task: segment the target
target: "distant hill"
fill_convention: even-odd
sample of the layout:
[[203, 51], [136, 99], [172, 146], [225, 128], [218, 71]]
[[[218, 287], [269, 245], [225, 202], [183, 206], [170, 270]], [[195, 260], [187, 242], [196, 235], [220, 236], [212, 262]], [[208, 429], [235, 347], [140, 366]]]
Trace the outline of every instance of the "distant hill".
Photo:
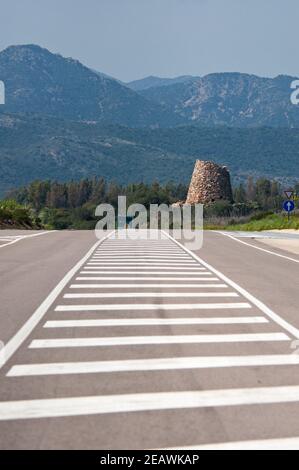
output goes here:
[[215, 73], [200, 78], [196, 78], [178, 83], [169, 83], [165, 86], [152, 86], [139, 91], [142, 96], [167, 108], [187, 122], [196, 122], [208, 126], [223, 125], [237, 127], [258, 127], [262, 126], [281, 127], [299, 127], [299, 107], [292, 104], [290, 100], [291, 91], [290, 86], [295, 77], [281, 75], [275, 78], [263, 78], [252, 75], [237, 73]]
[[105, 75], [87, 68], [78, 61], [70, 58], [66, 58], [35, 45], [10, 46], [0, 53], [0, 79], [6, 84], [6, 99], [5, 112], [22, 113], [27, 112], [38, 113], [76, 120], [107, 121], [132, 126], [158, 126], [179, 124], [182, 120], [159, 105], [148, 100], [117, 81]]
[[0, 195], [12, 188], [24, 185], [35, 179], [53, 179], [64, 181], [86, 177], [99, 176], [125, 184], [131, 182], [150, 182], [157, 180], [164, 183], [170, 180], [180, 183], [189, 183], [196, 158], [204, 158], [228, 165], [235, 183], [245, 179], [248, 175], [274, 177], [285, 182], [287, 186], [299, 178], [298, 168], [299, 154], [299, 129], [276, 129], [266, 128], [241, 129], [221, 127], [208, 128], [192, 126], [184, 126], [171, 129], [136, 129], [115, 125], [96, 124], [70, 121], [28, 114], [18, 115], [0, 113]]
[[142, 79], [137, 80], [126, 83], [128, 87], [137, 92], [155, 87], [167, 86], [179, 83], [184, 83], [196, 78], [191, 76], [181, 76], [174, 78], [163, 78], [154, 76], [150, 76]]

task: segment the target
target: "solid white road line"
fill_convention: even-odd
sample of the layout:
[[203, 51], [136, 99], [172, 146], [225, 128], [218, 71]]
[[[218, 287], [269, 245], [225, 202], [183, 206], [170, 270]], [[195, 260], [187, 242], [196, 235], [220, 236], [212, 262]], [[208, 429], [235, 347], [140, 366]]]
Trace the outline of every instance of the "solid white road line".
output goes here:
[[68, 299], [89, 298], [133, 298], [167, 298], [186, 297], [190, 298], [203, 297], [239, 297], [239, 294], [234, 292], [191, 292], [173, 292], [169, 293], [159, 292], [161, 293], [153, 292], [131, 292], [127, 293], [119, 292], [114, 292], [112, 293], [79, 293], [65, 294], [64, 298]]
[[51, 348], [65, 348], [113, 346], [134, 345], [148, 345], [152, 344], [156, 345], [169, 344], [192, 344], [246, 342], [288, 341], [291, 339], [284, 333], [258, 333], [256, 334], [230, 334], [184, 335], [148, 336], [115, 337], [85, 338], [70, 338], [48, 339], [41, 339], [33, 340], [29, 346], [30, 349]]
[[231, 442], [208, 444], [197, 445], [191, 446], [183, 446], [170, 448], [160, 449], [161, 450], [299, 450], [299, 437], [291, 437], [289, 438], [283, 438], [269, 439], [259, 440], [243, 441]]
[[290, 403], [299, 401], [299, 386], [284, 386], [280, 387], [266, 387], [196, 391], [149, 393], [91, 396], [17, 401], [0, 402], [0, 421], [27, 419], [49, 418], [71, 416], [98, 415], [110, 413], [120, 413], [183, 409], [197, 409], [197, 408], [269, 404], [278, 403]]
[[227, 368], [236, 367], [258, 367], [288, 365], [299, 365], [299, 355], [285, 354], [287, 355], [226, 356], [206, 356], [176, 357], [166, 358], [105, 361], [48, 363], [32, 364], [22, 364], [13, 366], [6, 375], [10, 377], [23, 376], [53, 375], [105, 373], [140, 371], [147, 371], [193, 369]]
[[65, 320], [47, 321], [44, 326], [44, 328], [63, 328], [102, 327], [125, 326], [152, 326], [175, 325], [203, 325], [249, 324], [255, 324], [268, 323], [269, 321], [264, 317], [229, 317], [191, 318], [184, 318], [130, 318], [108, 319], [77, 320]]
[[[137, 276], [139, 277], [131, 276], [129, 277], [125, 276], [113, 277], [109, 276], [101, 277], [96, 276], [94, 277], [89, 276], [87, 277], [76, 277], [76, 281], [81, 280], [79, 281], [86, 280], [88, 281], [93, 280], [114, 280], [112, 281], [119, 280], [121, 281], [126, 280], [130, 280], [130, 281], [134, 280], [145, 281], [143, 280], [150, 281], [205, 281], [207, 282], [212, 281], [216, 281], [220, 280], [216, 277], [205, 278], [201, 277], [187, 277], [174, 277], [175, 273], [170, 273], [173, 277], [163, 277]], [[195, 276], [195, 273], [188, 273], [188, 275], [192, 274]], [[158, 274], [152, 272], [149, 274]], [[125, 273], [117, 273], [119, 274], [123, 274]], [[161, 276], [161, 271], [159, 273]], [[87, 272], [83, 274], [88, 274]], [[143, 274], [142, 272], [138, 274]], [[163, 275], [167, 273], [162, 273]], [[131, 274], [133, 273], [128, 273]]]
[[237, 302], [235, 303], [199, 303], [194, 304], [190, 303], [186, 304], [120, 304], [78, 305], [60, 305], [55, 308], [55, 311], [94, 311], [115, 310], [120, 311], [141, 310], [156, 310], [160, 311], [169, 310], [185, 310], [190, 309], [194, 310], [198, 309], [202, 310], [221, 309], [250, 309], [251, 305], [248, 303]]
[[218, 233], [222, 235], [230, 238], [234, 240], [235, 241], [248, 246], [257, 250], [259, 250], [265, 252], [265, 253], [277, 256], [281, 258], [283, 258], [289, 261], [292, 261], [296, 263], [299, 263], [299, 259], [297, 259], [284, 255], [280, 254], [270, 250], [253, 245], [237, 238], [229, 234], [224, 233], [220, 231], [216, 233]]
[[147, 284], [135, 283], [117, 284], [119, 283], [109, 284], [102, 283], [100, 284], [74, 284], [70, 285], [70, 289], [109, 289], [126, 288], [124, 289], [133, 288], [139, 288], [143, 289], [154, 288], [177, 288], [181, 289], [188, 288], [228, 288], [227, 284], [199, 284], [197, 283], [193, 284], [189, 283], [179, 284], [171, 283], [173, 284], [161, 284], [163, 283], [155, 284]]
[[169, 235], [165, 232], [164, 232], [167, 237], [171, 240], [178, 246], [182, 248], [196, 260], [217, 276], [226, 283], [236, 290], [276, 323], [284, 329], [290, 333], [296, 338], [299, 339], [299, 330], [292, 325], [286, 321], [254, 296], [246, 290], [217, 270], [200, 258], [194, 253], [188, 249], [182, 244]]
[[65, 287], [77, 273], [100, 244], [112, 234], [110, 234], [95, 243], [94, 245], [80, 261], [71, 269], [57, 285], [48, 296], [36, 310], [33, 314], [18, 331], [4, 346], [1, 351], [2, 358], [0, 364], [0, 368], [4, 365], [25, 340], [43, 317]]

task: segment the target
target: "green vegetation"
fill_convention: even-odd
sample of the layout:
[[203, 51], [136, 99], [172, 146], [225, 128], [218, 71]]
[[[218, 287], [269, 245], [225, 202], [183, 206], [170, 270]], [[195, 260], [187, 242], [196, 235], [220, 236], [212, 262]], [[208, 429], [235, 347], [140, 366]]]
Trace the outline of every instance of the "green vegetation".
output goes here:
[[[240, 230], [263, 230], [293, 228], [297, 228], [298, 220], [295, 215], [291, 215], [290, 222], [288, 222], [287, 215], [282, 209], [283, 202], [285, 198], [282, 187], [277, 181], [271, 181], [262, 177], [255, 181], [250, 176], [247, 181], [246, 185], [241, 184], [234, 188], [234, 203], [232, 204], [227, 201], [219, 201], [205, 207], [204, 214], [204, 227], [211, 230], [215, 229]], [[299, 193], [299, 185], [297, 184], [292, 188], [295, 192]]]
[[283, 182], [286, 186], [298, 180], [299, 140], [299, 129], [281, 129], [262, 128], [242, 129], [223, 127], [207, 128], [188, 126], [166, 129], [133, 129], [121, 126], [69, 121], [54, 118], [29, 115], [10, 115], [0, 113], [0, 197], [12, 188], [26, 185], [35, 180], [47, 179], [62, 182], [94, 177], [102, 177], [109, 181], [115, 181], [123, 185], [142, 182], [149, 184], [155, 179], [164, 185], [171, 180], [177, 183], [189, 184], [196, 159], [204, 159], [227, 165], [231, 173], [234, 185], [245, 182], [250, 174], [256, 179], [263, 176]]
[[41, 228], [40, 222], [30, 207], [27, 207], [9, 199], [9, 200], [0, 201], [0, 229], [9, 228], [14, 228], [37, 229]]
[[249, 221], [241, 223], [231, 223], [237, 221], [232, 221], [227, 219], [223, 219], [220, 221], [214, 223], [209, 223], [205, 224], [205, 229], [214, 230], [244, 231], [254, 231], [271, 230], [294, 229], [299, 230], [299, 213], [292, 214], [289, 221], [286, 213], [274, 214], [273, 212], [272, 214], [264, 215], [261, 217], [252, 216]]
[[95, 208], [102, 203], [110, 203], [116, 210], [119, 195], [126, 195], [128, 205], [139, 203], [149, 208], [150, 204], [165, 204], [169, 205], [175, 202], [186, 198], [187, 186], [170, 182], [165, 185], [161, 185], [156, 182], [147, 185], [143, 183], [122, 186], [114, 182], [108, 183], [102, 177], [64, 183], [45, 181], [36, 181], [25, 187], [10, 192], [9, 198], [15, 200], [19, 204], [28, 206], [46, 229], [94, 229], [98, 220], [95, 216]]
[[[143, 204], [147, 209], [152, 204], [165, 204], [169, 205], [186, 199], [188, 186], [171, 182], [164, 185], [154, 182], [150, 184], [141, 183], [124, 186], [120, 185], [115, 182], [108, 182], [102, 177], [62, 183], [55, 181], [35, 181], [29, 185], [10, 192], [8, 200], [3, 203], [3, 209], [2, 220], [14, 220], [16, 224], [22, 223], [28, 227], [39, 225], [49, 229], [94, 229], [98, 219], [95, 215], [95, 208], [102, 203], [108, 203], [117, 209], [119, 195], [126, 195], [128, 206], [135, 203]], [[282, 205], [285, 198], [281, 186], [278, 182], [262, 178], [255, 181], [250, 176], [245, 184], [240, 184], [233, 189], [234, 203], [221, 200], [204, 206], [204, 228], [209, 229], [252, 230], [263, 230], [289, 228], [299, 228], [298, 215], [292, 215], [288, 223], [286, 214], [282, 212]], [[292, 188], [299, 193], [299, 183]]]

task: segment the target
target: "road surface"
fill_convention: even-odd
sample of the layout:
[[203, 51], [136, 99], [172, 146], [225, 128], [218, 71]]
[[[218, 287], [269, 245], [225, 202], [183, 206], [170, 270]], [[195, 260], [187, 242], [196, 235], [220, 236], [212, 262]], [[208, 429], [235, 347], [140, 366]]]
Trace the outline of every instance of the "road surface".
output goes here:
[[257, 240], [249, 240], [244, 243], [219, 233], [205, 232], [203, 249], [192, 252], [165, 234], [158, 240], [120, 240], [110, 233], [97, 240], [93, 232], [47, 232], [29, 238], [25, 233], [5, 231], [0, 249], [0, 338], [2, 342], [0, 378], [0, 449], [167, 449], [299, 447], [299, 339], [298, 290], [299, 256], [279, 250], [270, 250]]

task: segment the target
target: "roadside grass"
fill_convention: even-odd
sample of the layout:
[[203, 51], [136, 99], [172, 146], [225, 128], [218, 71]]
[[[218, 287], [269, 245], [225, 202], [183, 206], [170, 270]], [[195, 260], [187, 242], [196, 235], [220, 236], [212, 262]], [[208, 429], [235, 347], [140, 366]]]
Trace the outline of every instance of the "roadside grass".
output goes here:
[[40, 224], [32, 212], [31, 209], [18, 203], [13, 200], [7, 200], [1, 201], [0, 199], [0, 229], [15, 228], [32, 229], [36, 228], [37, 229], [41, 228]]
[[287, 214], [269, 214], [262, 217], [258, 216], [253, 216], [249, 221], [242, 223], [236, 220], [227, 220], [226, 225], [223, 220], [217, 222], [207, 221], [204, 225], [204, 229], [209, 230], [219, 230], [242, 231], [256, 231], [271, 230], [294, 229], [299, 230], [299, 213], [295, 214], [291, 214], [289, 222], [288, 219]]

